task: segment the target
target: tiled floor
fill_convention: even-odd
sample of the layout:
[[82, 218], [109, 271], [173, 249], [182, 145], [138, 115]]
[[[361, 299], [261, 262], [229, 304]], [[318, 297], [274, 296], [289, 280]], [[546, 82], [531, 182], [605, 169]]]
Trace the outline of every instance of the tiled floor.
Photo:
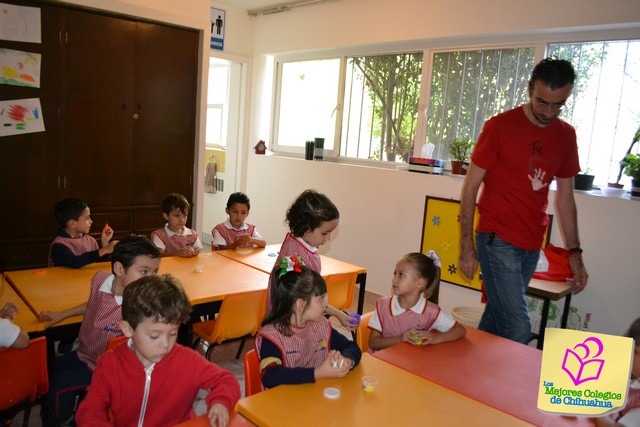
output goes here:
[[[250, 339], [245, 344], [241, 357], [236, 360], [235, 357], [240, 342], [234, 342], [217, 346], [214, 349], [211, 354], [210, 360], [233, 373], [239, 381], [243, 397], [244, 395], [244, 382], [243, 359], [245, 353], [253, 348], [254, 340]], [[39, 415], [40, 409], [38, 406], [32, 408], [29, 424], [30, 427], [42, 427], [41, 420]], [[374, 309], [377, 295], [367, 292], [365, 297], [364, 310], [365, 313]], [[23, 416], [21, 412], [15, 417], [13, 425], [17, 426], [22, 425]], [[355, 303], [346, 311], [352, 313], [357, 311], [357, 302], [353, 302]], [[346, 332], [343, 328], [337, 326], [335, 327], [349, 337], [352, 335]], [[204, 353], [202, 347], [199, 347], [199, 352]]]

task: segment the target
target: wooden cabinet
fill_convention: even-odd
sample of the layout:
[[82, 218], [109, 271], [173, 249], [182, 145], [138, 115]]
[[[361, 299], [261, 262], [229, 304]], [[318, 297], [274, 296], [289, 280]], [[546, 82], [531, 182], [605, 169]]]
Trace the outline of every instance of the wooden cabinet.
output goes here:
[[107, 221], [120, 237], [133, 233], [146, 234], [163, 224], [160, 208], [161, 199], [169, 192], [179, 192], [191, 199], [193, 191], [198, 44], [197, 31], [79, 9], [26, 1], [8, 1], [17, 4], [41, 8], [42, 44], [0, 41], [0, 47], [42, 53], [41, 88], [29, 88], [1, 85], [0, 99], [40, 98], [46, 131], [0, 138], [0, 167], [3, 179], [0, 188], [0, 268], [11, 269], [46, 265], [49, 244], [57, 229], [53, 216], [53, 205], [64, 197], [77, 197], [86, 201], [91, 209], [96, 235]]

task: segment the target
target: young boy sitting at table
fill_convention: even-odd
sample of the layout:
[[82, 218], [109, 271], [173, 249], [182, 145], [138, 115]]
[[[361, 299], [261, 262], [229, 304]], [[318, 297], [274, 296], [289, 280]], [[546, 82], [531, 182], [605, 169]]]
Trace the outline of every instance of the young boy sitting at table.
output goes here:
[[230, 414], [240, 395], [239, 383], [232, 373], [208, 361], [194, 350], [176, 344], [179, 325], [188, 320], [191, 309], [188, 299], [178, 281], [170, 275], [143, 277], [124, 289], [121, 328], [128, 341], [100, 357], [86, 397], [81, 404], [77, 414], [78, 425], [92, 425], [107, 424], [111, 416], [117, 425], [147, 425], [151, 426], [174, 425], [188, 419], [193, 415], [192, 407], [199, 389], [209, 390], [206, 400], [210, 426], [224, 427], [228, 424]]
[[250, 201], [248, 196], [241, 192], [235, 192], [230, 195], [228, 199], [225, 211], [228, 216], [227, 221], [219, 224], [214, 227], [212, 231], [212, 248], [218, 250], [251, 247], [257, 247], [262, 248], [266, 246], [266, 242], [258, 232], [255, 225], [245, 222], [250, 210]]
[[108, 261], [108, 255], [112, 253], [117, 241], [111, 241], [114, 232], [107, 224], [101, 234], [102, 247], [99, 248], [97, 241], [88, 234], [93, 223], [90, 216], [90, 209], [84, 201], [76, 198], [67, 198], [57, 203], [54, 208], [56, 220], [60, 228], [50, 246], [49, 257], [49, 266], [63, 266], [75, 268], [80, 268], [91, 263], [101, 261]]
[[182, 195], [177, 193], [172, 193], [165, 196], [161, 204], [164, 218], [167, 222], [163, 228], [153, 231], [150, 237], [154, 244], [159, 249], [162, 256], [168, 256], [193, 257], [199, 254], [203, 246], [196, 231], [186, 227], [187, 218], [190, 210], [190, 205], [186, 198]]
[[106, 271], [99, 271], [93, 276], [88, 302], [60, 312], [44, 311], [40, 314], [40, 320], [51, 320], [45, 327], [49, 327], [69, 317], [84, 315], [79, 333], [77, 350], [63, 355], [54, 359], [50, 367], [50, 390], [42, 405], [43, 426], [56, 425], [56, 421], [50, 420], [54, 415], [60, 423], [72, 418], [77, 396], [86, 389], [91, 380], [92, 372], [95, 368], [97, 359], [104, 351], [109, 340], [122, 334], [118, 324], [122, 318], [121, 304], [123, 291], [130, 283], [139, 278], [156, 274], [160, 264], [160, 253], [146, 236], [131, 236], [122, 240], [115, 246], [112, 257], [112, 274]]

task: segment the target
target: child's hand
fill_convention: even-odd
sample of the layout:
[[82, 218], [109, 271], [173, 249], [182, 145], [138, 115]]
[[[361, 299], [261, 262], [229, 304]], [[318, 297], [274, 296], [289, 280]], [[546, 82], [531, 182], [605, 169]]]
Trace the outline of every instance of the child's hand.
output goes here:
[[192, 246], [186, 246], [176, 251], [176, 255], [182, 257], [188, 258], [193, 257], [199, 254], [199, 249]]
[[42, 321], [51, 320], [45, 326], [45, 328], [48, 328], [53, 325], [59, 322], [65, 318], [61, 312], [51, 311], [42, 311], [38, 317], [38, 321]]
[[429, 331], [420, 330], [416, 330], [414, 335], [415, 339], [414, 345], [421, 345], [436, 344], [441, 342], [441, 334], [434, 333]]
[[244, 234], [237, 236], [237, 237], [234, 243], [235, 247], [237, 247], [250, 243], [251, 239], [251, 236], [248, 234]]
[[411, 329], [402, 334], [401, 341], [406, 342], [413, 345], [422, 345], [422, 341], [421, 336], [419, 333], [424, 331], [418, 331], [414, 329]]
[[207, 414], [210, 422], [211, 427], [226, 427], [229, 422], [229, 413], [226, 407], [219, 403], [214, 403], [209, 409]]
[[349, 316], [350, 315], [342, 311], [338, 310], [335, 316], [340, 322], [343, 327], [350, 331], [353, 331], [357, 329], [358, 325], [356, 324], [351, 323], [353, 320], [353, 318]]
[[120, 241], [116, 240], [111, 240], [113, 241], [109, 241], [106, 245], [103, 245], [103, 247], [99, 249], [99, 255], [100, 257], [113, 253], [113, 252], [115, 245]]
[[15, 319], [15, 315], [17, 314], [18, 310], [17, 306], [14, 304], [8, 301], [0, 312], [0, 318], [6, 318], [12, 321], [16, 320]]
[[105, 247], [107, 246], [114, 234], [114, 232], [112, 228], [107, 224], [105, 224], [105, 226], [102, 231], [101, 238], [102, 246]]
[[332, 350], [328, 357], [324, 360], [320, 366], [315, 369], [314, 374], [316, 380], [334, 378], [341, 378], [347, 375], [352, 366], [352, 362], [350, 359], [343, 357], [337, 350]]

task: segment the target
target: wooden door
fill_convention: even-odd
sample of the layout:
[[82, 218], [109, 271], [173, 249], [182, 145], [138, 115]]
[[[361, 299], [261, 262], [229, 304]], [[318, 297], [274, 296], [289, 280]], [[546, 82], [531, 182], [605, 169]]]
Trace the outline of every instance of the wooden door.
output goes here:
[[135, 122], [133, 132], [133, 151], [137, 164], [133, 171], [136, 202], [140, 204], [159, 204], [166, 193], [179, 192], [192, 201], [193, 195], [193, 182], [195, 139], [196, 86], [198, 51], [198, 32], [191, 30], [155, 24], [138, 22], [136, 42], [135, 107], [139, 117]]
[[132, 172], [134, 164], [131, 141], [135, 111], [133, 101], [136, 23], [129, 20], [75, 10], [65, 10], [64, 15], [62, 86], [63, 97], [61, 113], [63, 125], [62, 136], [64, 147], [64, 166], [65, 188], [67, 195], [85, 200], [93, 210], [100, 207], [129, 205], [134, 201], [132, 189], [134, 185]]

